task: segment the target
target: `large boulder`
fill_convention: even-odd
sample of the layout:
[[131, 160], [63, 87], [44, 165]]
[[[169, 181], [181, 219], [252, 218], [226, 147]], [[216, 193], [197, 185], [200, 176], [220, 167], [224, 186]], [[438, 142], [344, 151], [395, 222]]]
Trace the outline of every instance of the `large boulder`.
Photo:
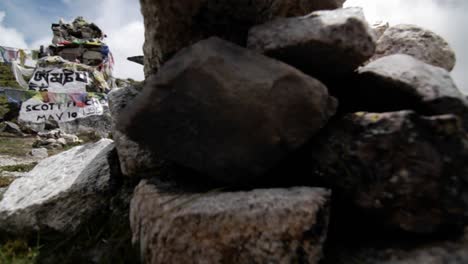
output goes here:
[[308, 161], [307, 166], [313, 166], [313, 180], [331, 188], [340, 196], [342, 206], [339, 210], [353, 206], [363, 212], [371, 223], [381, 223], [388, 228], [423, 234], [431, 234], [450, 229], [456, 230], [465, 224], [468, 213], [468, 168], [466, 160], [468, 159], [468, 136], [460, 126], [458, 118], [452, 115], [422, 117], [411, 111], [384, 113], [369, 113], [363, 112], [346, 115], [328, 128], [310, 147], [309, 154], [313, 162]]
[[386, 56], [396, 54], [406, 54], [414, 57], [429, 64], [443, 68], [450, 72], [454, 68], [456, 61], [455, 53], [449, 45], [443, 38], [431, 31], [415, 25], [401, 24], [388, 28], [378, 40], [376, 53], [372, 59], [373, 60]]
[[0, 233], [16, 235], [32, 235], [39, 231], [42, 239], [57, 235], [73, 235], [85, 224], [92, 222], [93, 218], [100, 214], [103, 208], [107, 207], [110, 199], [109, 195], [112, 185], [116, 158], [112, 140], [104, 139], [96, 143], [79, 146], [57, 155], [48, 158], [42, 161], [26, 176], [16, 180], [11, 184], [0, 202]]
[[160, 0], [140, 0], [142, 13], [144, 18], [145, 30], [144, 56], [145, 62], [145, 75], [148, 76], [158, 70], [165, 61], [178, 51], [202, 39], [215, 35], [240, 44], [245, 44], [247, 32], [251, 26], [263, 23], [276, 17], [299, 16], [321, 9], [333, 9], [341, 7], [345, 0], [256, 0], [225, 0], [221, 1], [209, 0], [197, 0], [193, 1], [179, 0], [170, 1]]
[[359, 66], [373, 56], [376, 46], [374, 33], [366, 21], [361, 8], [347, 8], [328, 11], [317, 11], [303, 17], [285, 18], [279, 18], [265, 24], [254, 27], [250, 30], [248, 40], [248, 47], [266, 55], [283, 61], [315, 77], [334, 77], [338, 74], [351, 73]]
[[131, 203], [130, 220], [133, 233], [133, 242], [139, 244], [141, 254], [145, 263], [311, 263], [318, 263], [322, 255], [322, 247], [326, 237], [329, 213], [330, 191], [319, 188], [261, 189], [243, 192], [228, 192], [180, 193], [176, 191], [168, 191], [143, 180], [136, 189]]
[[349, 101], [355, 106], [353, 110], [376, 111], [390, 111], [411, 109], [425, 115], [454, 114], [458, 115], [468, 127], [468, 102], [464, 94], [459, 90], [448, 72], [444, 69], [427, 64], [410, 56], [401, 54], [384, 57], [370, 63], [364, 67], [359, 68], [357, 79], [358, 84], [353, 91], [350, 91]]
[[123, 175], [131, 177], [142, 177], [150, 174], [154, 174], [155, 170], [157, 170], [162, 161], [156, 157], [156, 155], [147, 148], [147, 146], [138, 143], [130, 139], [122, 132], [116, 129], [116, 123], [118, 118], [127, 105], [133, 104], [132, 101], [140, 92], [134, 86], [127, 86], [127, 87], [116, 89], [109, 93], [109, 106], [112, 119], [112, 136], [114, 140], [120, 163], [121, 170]]
[[234, 184], [243, 184], [255, 181], [282, 159], [303, 144], [322, 128], [335, 111], [337, 101], [328, 95], [327, 88], [320, 82], [287, 65], [217, 38], [209, 38], [181, 51], [154, 76], [149, 79], [142, 93], [121, 113], [118, 128], [135, 141], [150, 148], [164, 158], [207, 175], [216, 181]]

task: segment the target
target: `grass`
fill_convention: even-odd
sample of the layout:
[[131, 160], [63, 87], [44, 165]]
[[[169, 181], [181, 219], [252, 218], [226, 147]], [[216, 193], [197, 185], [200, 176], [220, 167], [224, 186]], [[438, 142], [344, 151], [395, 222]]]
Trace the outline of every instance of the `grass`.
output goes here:
[[0, 63], [0, 86], [7, 87], [17, 88], [21, 88], [21, 86], [17, 83], [16, 79], [13, 74], [11, 67], [11, 66], [8, 65], [4, 63]]
[[0, 263], [11, 264], [31, 264], [36, 263], [39, 253], [39, 246], [32, 247], [28, 245], [27, 241], [19, 240], [10, 240], [1, 245], [0, 246]]
[[2, 95], [0, 95], [0, 117], [2, 117], [6, 114], [11, 110], [10, 108], [10, 104], [9, 104], [7, 99], [6, 96]]
[[3, 166], [0, 166], [0, 171], [17, 172], [28, 172], [32, 170], [37, 164], [37, 162], [32, 162], [34, 163], [19, 164]]
[[0, 188], [8, 187], [15, 179], [16, 178], [10, 177], [0, 177]]
[[0, 135], [0, 154], [5, 155], [19, 157], [24, 157], [28, 155], [32, 148], [33, 142], [34, 144], [35, 138], [33, 137], [27, 137], [23, 138], [8, 136], [4, 136]]

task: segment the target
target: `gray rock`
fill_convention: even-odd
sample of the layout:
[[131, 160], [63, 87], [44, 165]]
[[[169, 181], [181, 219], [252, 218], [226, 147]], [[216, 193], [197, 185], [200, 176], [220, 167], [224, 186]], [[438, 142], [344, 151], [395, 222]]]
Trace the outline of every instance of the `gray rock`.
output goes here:
[[164, 62], [181, 49], [207, 37], [216, 36], [245, 45], [248, 29], [254, 25], [263, 23], [277, 17], [301, 16], [317, 10], [328, 9], [333, 9], [341, 7], [345, 0], [258, 0], [251, 1], [243, 0], [225, 0], [221, 1], [211, 0], [196, 0], [192, 1], [180, 0], [169, 1], [165, 0], [140, 0], [142, 13], [144, 18], [145, 30], [144, 56], [145, 62], [145, 77], [157, 72]]
[[376, 38], [376, 39], [380, 39], [380, 38], [389, 27], [390, 27], [388, 22], [384, 22], [380, 21], [380, 22], [375, 23], [371, 26], [374, 31]]
[[381, 58], [368, 64], [358, 70], [358, 78], [360, 91], [355, 91], [355, 96], [354, 103], [362, 108], [357, 110], [380, 111], [389, 111], [411, 109], [425, 115], [454, 114], [458, 115], [464, 122], [466, 127], [468, 127], [468, 102], [465, 96], [456, 86], [449, 73], [444, 69], [427, 64], [410, 56], [401, 54], [397, 54]]
[[73, 235], [85, 224], [92, 220], [108, 204], [112, 178], [111, 174], [114, 156], [113, 152], [114, 148], [112, 140], [104, 139], [96, 143], [79, 146], [41, 161], [27, 176], [16, 180], [11, 184], [0, 202], [0, 232], [15, 235], [33, 235], [40, 231], [42, 239], [54, 235]]
[[243, 184], [256, 181], [279, 161], [298, 148], [320, 130], [334, 113], [336, 108], [336, 100], [328, 95], [327, 88], [320, 82], [283, 63], [268, 58], [217, 38], [212, 38], [202, 41], [180, 52], [159, 71], [157, 75], [149, 79], [143, 91], [119, 118], [119, 129], [135, 141], [150, 148], [161, 157], [202, 173], [220, 182], [235, 184]]
[[12, 122], [6, 121], [3, 122], [5, 126], [4, 125], [3, 131], [9, 133], [19, 136], [24, 136], [23, 132], [22, 132], [20, 127], [16, 124]]
[[354, 72], [353, 71], [374, 55], [376, 43], [374, 33], [366, 21], [361, 8], [346, 8], [329, 11], [317, 11], [303, 17], [285, 18], [280, 18], [259, 26], [254, 27], [250, 30], [248, 40], [248, 47], [256, 51], [285, 62], [317, 78], [324, 76], [335, 76], [339, 74]]
[[124, 110], [126, 106], [132, 104], [132, 100], [139, 94], [138, 90], [131, 86], [113, 90], [109, 95], [109, 106], [112, 118], [112, 126], [113, 128], [112, 133], [119, 159], [122, 173], [126, 176], [137, 177], [141, 177], [147, 174], [153, 174], [158, 168], [161, 162], [154, 153], [147, 149], [147, 148], [144, 144], [140, 144], [128, 138], [126, 135], [115, 128], [115, 124], [117, 119]]
[[168, 192], [144, 181], [136, 188], [131, 204], [130, 219], [134, 243], [140, 244], [140, 251], [145, 263], [318, 263], [322, 255], [322, 247], [326, 237], [328, 221], [330, 192], [320, 188], [260, 189], [247, 192], [226, 192], [188, 193]]
[[111, 116], [107, 105], [103, 105], [104, 111], [102, 115], [98, 115], [90, 116], [83, 118], [76, 119], [72, 121], [68, 122], [62, 122], [58, 124], [61, 131], [70, 134], [77, 134], [75, 135], [93, 133], [97, 135], [102, 138], [108, 138], [111, 131]]
[[51, 144], [58, 143], [57, 140], [58, 139], [50, 138], [48, 139], [46, 139], [45, 142], [47, 144]]
[[63, 146], [66, 146], [67, 144], [67, 142], [64, 138], [60, 138], [56, 140], [57, 143]]
[[31, 151], [31, 156], [35, 157], [36, 158], [43, 159], [48, 157], [48, 150], [45, 148], [33, 148]]
[[63, 132], [59, 129], [55, 129], [53, 130], [41, 132], [38, 132], [37, 135], [39, 138], [48, 139], [57, 139], [61, 137], [62, 137]]
[[[313, 161], [308, 160], [306, 166], [314, 168], [312, 179], [332, 188], [342, 198], [341, 203], [342, 208], [356, 207], [367, 214], [366, 220], [373, 224], [380, 223], [384, 226], [405, 231], [426, 234], [431, 234], [448, 229], [456, 230], [466, 223], [468, 213], [468, 177], [468, 166], [466, 161], [468, 157], [468, 136], [461, 127], [457, 117], [450, 115], [423, 117], [410, 111], [386, 113], [368, 113], [364, 112], [347, 115], [332, 125], [310, 146], [309, 154]], [[353, 217], [364, 217], [357, 214], [348, 217], [347, 222]]]
[[29, 156], [24, 156], [20, 157], [5, 155], [0, 154], [0, 167], [7, 166], [9, 166], [21, 164], [30, 164], [38, 161], [39, 159]]
[[376, 53], [372, 59], [373, 60], [386, 56], [394, 54], [406, 54], [414, 57], [429, 64], [443, 68], [450, 71], [454, 68], [456, 61], [455, 53], [449, 45], [443, 38], [431, 31], [415, 25], [401, 24], [388, 28], [379, 40], [377, 44], [377, 48]]
[[82, 143], [83, 141], [79, 139], [79, 137], [75, 135], [63, 133], [62, 135], [61, 133], [61, 137], [65, 140], [67, 145], [76, 144]]

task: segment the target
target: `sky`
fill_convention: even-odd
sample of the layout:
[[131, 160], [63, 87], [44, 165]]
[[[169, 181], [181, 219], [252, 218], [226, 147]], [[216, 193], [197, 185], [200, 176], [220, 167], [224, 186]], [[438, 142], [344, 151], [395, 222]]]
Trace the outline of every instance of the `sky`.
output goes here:
[[[106, 41], [114, 55], [116, 62], [114, 73], [115, 77], [140, 80], [144, 79], [142, 66], [126, 60], [128, 56], [143, 55], [142, 48], [144, 40], [144, 32], [143, 19], [140, 12], [139, 0], [0, 0], [0, 45], [22, 48], [37, 49], [41, 44], [46, 45], [50, 44], [52, 39], [51, 23], [57, 22], [61, 18], [71, 22], [76, 16], [80, 15], [100, 26], [108, 36]], [[360, 6], [364, 8], [365, 15], [370, 22], [383, 21], [388, 22], [392, 25], [403, 23], [416, 24], [433, 31], [444, 37], [456, 52], [457, 56], [457, 65], [453, 72], [453, 76], [460, 89], [468, 93], [468, 63], [468, 49], [464, 48], [468, 40], [468, 15], [468, 0], [348, 0], [344, 6]]]

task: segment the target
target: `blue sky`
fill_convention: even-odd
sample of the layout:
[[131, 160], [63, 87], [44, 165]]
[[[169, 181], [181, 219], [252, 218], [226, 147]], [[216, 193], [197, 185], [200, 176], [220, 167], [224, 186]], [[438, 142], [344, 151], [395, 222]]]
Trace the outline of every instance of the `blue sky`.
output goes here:
[[2, 0], [0, 3], [0, 10], [5, 12], [4, 25], [8, 27], [14, 27], [24, 34], [25, 40], [30, 43], [44, 36], [44, 32], [43, 28], [49, 28], [51, 23], [58, 18], [63, 10], [63, 14], [69, 13], [68, 7], [62, 1], [42, 0]]
[[[143, 20], [140, 11], [139, 0], [0, 0], [0, 45], [37, 49], [42, 44], [49, 45], [53, 36], [49, 25], [63, 17], [67, 22], [80, 15], [100, 26], [108, 36], [106, 42], [110, 47], [116, 59], [115, 75], [124, 78], [129, 77], [139, 80], [143, 79], [143, 67], [126, 60], [127, 56], [141, 55], [144, 38]], [[414, 24], [430, 29], [443, 36], [455, 50], [457, 55], [457, 64], [452, 74], [460, 89], [468, 93], [468, 51], [465, 47], [468, 42], [468, 0], [348, 0], [344, 5], [349, 6], [362, 6], [370, 23], [380, 20], [387, 21], [391, 24], [407, 23]]]

